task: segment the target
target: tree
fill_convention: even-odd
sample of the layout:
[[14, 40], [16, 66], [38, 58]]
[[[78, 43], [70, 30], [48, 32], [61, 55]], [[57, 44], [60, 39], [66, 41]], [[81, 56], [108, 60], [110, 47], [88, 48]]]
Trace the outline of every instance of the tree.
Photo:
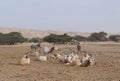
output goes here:
[[33, 38], [28, 41], [31, 42], [37, 43], [42, 42], [42, 39], [38, 37], [34, 38]]
[[72, 37], [68, 35], [66, 34], [68, 33], [66, 33], [62, 35], [50, 34], [50, 35], [43, 38], [43, 39], [45, 42], [54, 43], [62, 43], [62, 44], [66, 42], [68, 42], [72, 40]]
[[104, 32], [95, 33], [97, 32], [93, 33], [87, 38], [91, 41], [106, 41], [107, 39], [106, 35], [108, 34]]
[[58, 35], [52, 34], [50, 34], [50, 35], [43, 38], [44, 41], [46, 42], [53, 43], [54, 42], [55, 43], [60, 39], [56, 36]]
[[3, 35], [3, 33], [0, 33], [0, 35]]
[[72, 38], [78, 41], [86, 41], [88, 39], [86, 37], [77, 35], [78, 36], [75, 36]]
[[5, 44], [14, 45], [16, 43], [22, 43], [28, 40], [26, 39], [28, 38], [24, 38], [21, 33], [17, 32], [9, 32], [11, 33], [1, 35], [0, 38], [0, 44]]
[[120, 35], [113, 35], [109, 36], [109, 39], [113, 41], [117, 41], [116, 42], [120, 41]]

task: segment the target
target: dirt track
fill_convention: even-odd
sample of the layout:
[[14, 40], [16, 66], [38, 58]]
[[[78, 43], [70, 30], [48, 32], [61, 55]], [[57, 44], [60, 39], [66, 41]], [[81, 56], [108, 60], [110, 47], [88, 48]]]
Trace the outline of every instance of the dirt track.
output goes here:
[[[30, 47], [26, 46], [0, 46], [0, 81], [120, 81], [120, 44], [84, 44], [83, 42], [82, 47], [83, 52], [84, 50], [89, 52], [94, 56], [96, 61], [96, 65], [92, 67], [86, 67], [70, 66], [55, 62], [44, 62], [36, 61], [36, 58], [34, 57], [31, 58], [31, 65], [25, 66], [20, 66], [18, 63], [21, 58], [27, 50]], [[65, 51], [69, 51], [66, 49], [75, 49], [75, 46], [66, 46], [60, 45], [59, 48]]]

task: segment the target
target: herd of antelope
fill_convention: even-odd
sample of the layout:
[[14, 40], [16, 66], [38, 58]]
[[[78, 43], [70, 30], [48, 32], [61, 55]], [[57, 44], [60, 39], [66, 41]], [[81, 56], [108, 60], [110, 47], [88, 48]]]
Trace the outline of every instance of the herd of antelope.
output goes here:
[[40, 55], [41, 51], [40, 52], [41, 47], [36, 45], [37, 46], [33, 45], [31, 47], [31, 51], [24, 55], [20, 61], [20, 64], [23, 65], [29, 65], [30, 63], [30, 56], [35, 56], [38, 61], [47, 61], [54, 60], [64, 64], [69, 65], [76, 66], [74, 65], [84, 67], [93, 66], [95, 64], [94, 57], [90, 54], [86, 52], [84, 52], [83, 54], [79, 54], [82, 55], [82, 58], [81, 58], [78, 56], [79, 52], [77, 52], [74, 50], [69, 54], [63, 54], [63, 52], [58, 50], [59, 48], [55, 46], [49, 47], [45, 47], [41, 48], [43, 49], [42, 51], [43, 55]]

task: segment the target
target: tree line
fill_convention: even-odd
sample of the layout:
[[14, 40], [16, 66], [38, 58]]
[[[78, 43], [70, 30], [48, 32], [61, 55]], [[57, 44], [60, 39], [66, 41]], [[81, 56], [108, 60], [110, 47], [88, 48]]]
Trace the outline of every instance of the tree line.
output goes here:
[[117, 42], [120, 41], [120, 35], [111, 35], [108, 37], [107, 38], [107, 33], [105, 32], [97, 32], [91, 33], [91, 35], [87, 37], [81, 36], [79, 35], [75, 36], [71, 36], [66, 33], [62, 35], [51, 34], [47, 36], [43, 37], [45, 38], [34, 37], [36, 38], [31, 38], [31, 39], [23, 37], [21, 33], [19, 32], [11, 32], [6, 34], [0, 33], [0, 44], [2, 45], [6, 44], [7, 45], [13, 45], [17, 43], [32, 42], [36, 43], [41, 42], [43, 42], [56, 43], [63, 44], [69, 42], [72, 40], [82, 41], [86, 41], [99, 42], [104, 41], [102, 42], [107, 41], [113, 41]]
[[11, 32], [6, 34], [0, 33], [0, 44], [13, 45], [16, 43], [22, 43], [27, 41], [27, 38], [24, 38], [21, 33], [17, 32]]

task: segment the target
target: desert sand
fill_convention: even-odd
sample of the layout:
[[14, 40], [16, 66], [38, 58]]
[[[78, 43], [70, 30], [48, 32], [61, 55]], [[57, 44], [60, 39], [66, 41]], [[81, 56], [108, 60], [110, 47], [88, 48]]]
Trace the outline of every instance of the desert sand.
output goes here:
[[[120, 81], [120, 44], [118, 43], [81, 43], [82, 49], [82, 51], [87, 51], [91, 53], [94, 56], [96, 63], [97, 64], [92, 67], [87, 67], [71, 66], [63, 64], [58, 62], [52, 61], [44, 62], [38, 61], [37, 62], [36, 57], [30, 57], [31, 59], [31, 64], [29, 65], [23, 66], [19, 65], [19, 62], [21, 58], [25, 53], [27, 51], [30, 49], [30, 45], [20, 45], [10, 46], [4, 45], [6, 46], [0, 46], [0, 81]], [[76, 46], [74, 45], [58, 45], [58, 48], [66, 52], [66, 53], [70, 53], [68, 49], [76, 49]], [[41, 46], [44, 47], [44, 45]], [[81, 54], [78, 55], [81, 56]]]

